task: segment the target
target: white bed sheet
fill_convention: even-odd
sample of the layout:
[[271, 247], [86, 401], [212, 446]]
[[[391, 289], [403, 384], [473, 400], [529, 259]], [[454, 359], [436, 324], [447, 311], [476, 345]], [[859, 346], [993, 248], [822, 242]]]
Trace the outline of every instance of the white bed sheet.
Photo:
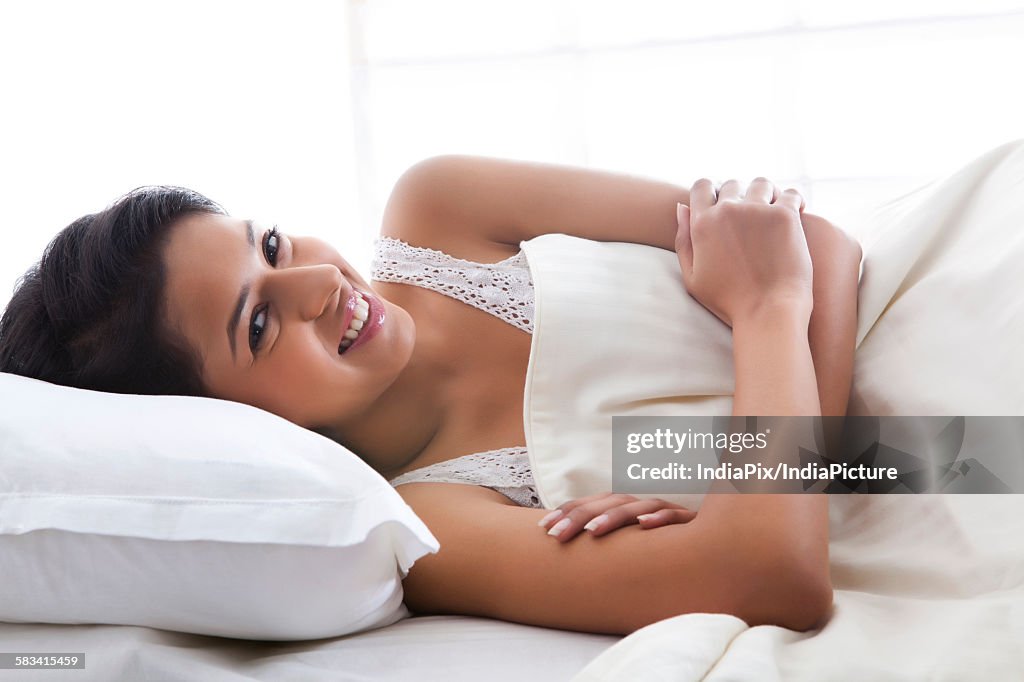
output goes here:
[[406, 619], [387, 627], [350, 636], [302, 642], [258, 642], [187, 634], [141, 627], [106, 625], [60, 625], [0, 623], [0, 652], [85, 652], [85, 670], [0, 670], [0, 682], [32, 682], [143, 680], [150, 682], [218, 682], [279, 681], [337, 682], [439, 680], [446, 682], [523, 682], [529, 680], [569, 680], [620, 638], [528, 626], [488, 619], [460, 616], [425, 616]]
[[834, 495], [830, 500], [830, 559], [835, 594], [832, 617], [823, 628], [804, 633], [773, 626], [748, 627], [742, 620], [724, 614], [689, 614], [667, 619], [638, 630], [601, 654], [574, 678], [572, 682], [614, 682], [618, 680], [643, 680], [647, 682], [794, 682], [869, 680], [873, 682], [968, 682], [1024, 680], [1024, 495]]

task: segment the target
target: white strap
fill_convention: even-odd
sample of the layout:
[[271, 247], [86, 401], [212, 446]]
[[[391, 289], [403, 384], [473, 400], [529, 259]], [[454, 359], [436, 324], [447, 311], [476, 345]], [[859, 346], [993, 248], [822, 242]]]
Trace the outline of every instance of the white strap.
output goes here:
[[441, 251], [410, 245], [406, 242], [388, 237], [381, 237], [374, 241], [374, 255], [371, 266], [371, 280], [410, 284], [435, 291], [492, 314], [526, 332], [532, 334], [534, 313], [534, 291], [528, 263], [522, 251], [497, 263], [478, 263], [453, 257]]
[[423, 467], [403, 474], [389, 481], [394, 488], [407, 483], [424, 482], [455, 483], [475, 485], [491, 488], [511, 499], [518, 505], [539, 508], [541, 504], [535, 488], [526, 447], [516, 446], [466, 455]]

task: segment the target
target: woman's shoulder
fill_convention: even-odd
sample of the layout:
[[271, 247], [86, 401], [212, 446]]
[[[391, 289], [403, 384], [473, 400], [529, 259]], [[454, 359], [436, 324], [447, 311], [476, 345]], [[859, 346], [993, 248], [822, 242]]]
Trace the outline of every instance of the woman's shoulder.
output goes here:
[[395, 186], [386, 204], [381, 224], [380, 237], [401, 241], [411, 246], [439, 251], [456, 258], [478, 263], [496, 263], [516, 255], [519, 251], [518, 247], [494, 241], [471, 229], [457, 229], [432, 200], [432, 192], [418, 183], [416, 174], [410, 174], [401, 179]]

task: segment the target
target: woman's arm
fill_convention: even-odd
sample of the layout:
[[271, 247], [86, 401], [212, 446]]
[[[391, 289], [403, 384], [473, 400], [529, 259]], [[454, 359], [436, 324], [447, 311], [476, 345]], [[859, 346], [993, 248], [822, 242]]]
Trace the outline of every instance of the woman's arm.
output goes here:
[[859, 275], [862, 250], [858, 242], [824, 218], [804, 212], [801, 218], [813, 264], [813, 287], [814, 307], [809, 324], [809, 340], [817, 380], [822, 416], [845, 416], [852, 382], [857, 324], [858, 293]]
[[770, 624], [801, 631], [813, 628], [825, 617], [831, 604], [831, 593], [816, 576], [803, 573], [807, 563], [795, 560], [783, 544], [773, 544], [783, 533], [767, 519], [756, 516], [741, 524], [681, 524], [646, 530], [630, 525], [602, 537], [584, 535], [565, 545], [538, 531], [537, 523], [548, 510], [517, 507], [494, 491], [476, 486], [441, 483], [412, 483], [395, 489], [438, 538], [440, 552], [418, 559], [403, 582], [406, 604], [416, 615], [453, 614], [481, 616], [540, 626], [586, 632], [626, 635], [651, 623], [685, 613], [722, 613], [737, 616], [752, 626]]
[[[737, 181], [727, 181], [717, 196], [709, 180], [699, 180], [691, 189], [692, 206], [680, 206], [676, 247], [686, 288], [699, 302], [732, 327], [736, 388], [733, 401], [733, 416], [820, 416], [819, 395], [807, 333], [813, 300], [813, 274], [805, 235], [798, 214], [801, 198], [789, 189], [775, 199], [771, 183], [759, 178], [741, 198]], [[801, 572], [831, 596], [828, 550], [828, 496], [821, 494], [718, 494], [732, 485], [718, 480], [707, 495], [697, 516], [689, 525], [706, 524], [735, 533], [752, 524], [783, 530], [770, 538], [779, 551], [799, 559], [804, 567]], [[763, 571], [776, 570], [768, 564]]]
[[446, 155], [427, 158], [408, 169], [396, 184], [392, 195], [402, 198], [385, 209], [383, 232], [406, 229], [412, 221], [426, 234], [443, 240], [454, 237], [518, 247], [518, 243], [552, 231], [599, 241], [618, 241], [652, 245], [672, 251], [677, 228], [675, 209], [677, 203], [689, 204], [689, 189], [639, 177], [567, 166], [462, 155]]
[[[409, 484], [397, 490], [440, 540], [441, 551], [418, 561], [405, 580], [407, 604], [416, 612], [480, 615], [545, 626], [625, 635], [640, 627], [682, 613], [702, 612], [735, 614], [751, 625], [770, 623], [801, 631], [817, 626], [827, 615], [833, 599], [827, 561], [827, 511], [824, 496], [780, 495], [708, 495], [700, 514], [690, 523], [644, 530], [632, 525], [601, 537], [586, 535], [563, 545], [532, 527], [548, 512], [497, 503], [497, 493], [475, 487], [446, 484]], [[770, 214], [736, 214], [726, 208], [727, 220], [714, 227], [701, 217], [691, 254], [698, 254], [702, 266], [683, 269], [688, 286], [703, 296], [702, 303], [715, 305], [734, 325], [737, 378], [736, 414], [817, 414], [817, 394], [807, 339], [807, 324], [810, 313], [810, 264], [795, 208], [791, 216], [773, 208]], [[721, 274], [720, 262], [736, 257], [737, 238], [752, 267], [732, 278]], [[753, 221], [758, 230], [742, 230]]]
[[[406, 604], [416, 613], [477, 615], [548, 627], [623, 635], [668, 617], [697, 612], [732, 614], [752, 625], [771, 624], [802, 631], [818, 627], [831, 610], [832, 594], [828, 571], [828, 523], [826, 495], [708, 494], [697, 517], [688, 523], [645, 530], [628, 525], [600, 537], [586, 533], [567, 543], [556, 542], [534, 526], [548, 512], [495, 502], [499, 494], [473, 486], [429, 483], [400, 486], [397, 490], [440, 541], [441, 551], [416, 561], [404, 583]], [[818, 410], [815, 380], [807, 342], [807, 313], [787, 301], [733, 319], [737, 373], [736, 414], [814, 414]]]
[[[690, 205], [690, 189], [649, 179], [582, 168], [462, 155], [445, 155], [425, 159], [407, 170], [397, 183], [385, 211], [382, 233], [417, 241], [444, 250], [454, 243], [488, 243], [518, 246], [519, 242], [547, 233], [558, 232], [599, 241], [633, 242], [673, 250], [678, 226], [675, 204]], [[852, 371], [856, 312], [857, 273], [861, 254], [857, 243], [825, 219], [806, 213], [801, 213], [814, 272], [814, 304], [809, 333], [823, 415], [845, 415]]]

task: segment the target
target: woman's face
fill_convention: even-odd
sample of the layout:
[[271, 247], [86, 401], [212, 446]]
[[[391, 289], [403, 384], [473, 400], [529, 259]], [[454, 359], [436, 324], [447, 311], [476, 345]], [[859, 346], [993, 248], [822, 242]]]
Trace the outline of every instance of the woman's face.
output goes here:
[[[182, 219], [172, 227], [163, 255], [167, 273], [166, 298], [169, 327], [179, 330], [202, 358], [203, 381], [213, 396], [258, 406], [308, 428], [334, 428], [362, 415], [395, 380], [410, 360], [415, 341], [415, 326], [407, 311], [380, 298], [333, 248], [319, 239], [272, 233], [272, 226], [216, 214], [197, 214]], [[356, 290], [369, 299], [368, 317], [353, 342], [340, 354], [338, 350], [351, 321], [361, 316]]]

